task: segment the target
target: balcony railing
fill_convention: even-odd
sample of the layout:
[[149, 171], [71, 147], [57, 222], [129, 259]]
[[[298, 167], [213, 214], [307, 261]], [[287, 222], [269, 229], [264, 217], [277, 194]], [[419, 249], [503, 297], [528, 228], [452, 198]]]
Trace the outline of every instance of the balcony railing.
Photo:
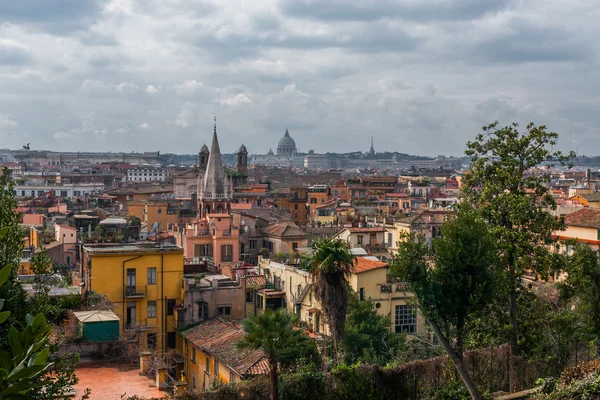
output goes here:
[[146, 295], [146, 286], [136, 286], [130, 285], [132, 286], [126, 286], [125, 291], [125, 293], [126, 297], [131, 298], [136, 298], [145, 297]]

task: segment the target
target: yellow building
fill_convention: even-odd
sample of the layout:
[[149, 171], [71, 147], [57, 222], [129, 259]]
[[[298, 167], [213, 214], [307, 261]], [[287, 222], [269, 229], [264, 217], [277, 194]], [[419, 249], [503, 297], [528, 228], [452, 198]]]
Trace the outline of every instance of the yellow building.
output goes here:
[[[558, 238], [564, 241], [571, 239], [576, 239], [578, 242], [585, 243], [595, 252], [600, 251], [600, 209], [592, 208], [583, 208], [564, 217], [566, 228], [564, 231], [556, 231], [555, 234]], [[571, 249], [566, 249], [568, 253]]]
[[177, 329], [176, 312], [180, 307], [182, 295], [181, 288], [184, 267], [183, 248], [166, 245], [161, 246], [125, 244], [123, 245], [87, 245], [83, 247], [83, 259], [81, 272], [86, 292], [92, 291], [106, 295], [113, 305], [113, 310], [120, 320], [120, 338], [136, 336], [141, 350], [154, 350], [162, 352], [181, 347], [177, 345]]
[[[388, 264], [365, 257], [356, 257], [353, 270], [349, 280], [351, 288], [358, 295], [360, 300], [371, 301], [380, 315], [389, 316], [391, 320], [390, 329], [398, 333], [406, 333], [412, 335], [426, 333], [425, 321], [410, 303], [415, 294], [408, 291], [405, 283], [388, 280], [387, 271]], [[274, 285], [276, 290], [281, 290], [285, 292], [285, 302], [288, 312], [293, 313], [302, 321], [306, 323], [310, 331], [316, 334], [328, 334], [328, 327], [326, 323], [321, 304], [316, 300], [312, 288], [312, 278], [309, 273], [296, 267], [275, 262], [260, 258], [259, 263], [260, 269]]]
[[205, 321], [180, 333], [183, 338], [184, 368], [188, 389], [193, 392], [203, 392], [210, 389], [216, 380], [225, 383], [234, 383], [251, 376], [261, 375], [269, 372], [268, 363], [262, 351], [255, 351], [248, 349], [240, 349], [236, 347], [237, 342], [243, 338], [245, 333], [240, 324], [234, 321], [224, 318], [216, 317]]

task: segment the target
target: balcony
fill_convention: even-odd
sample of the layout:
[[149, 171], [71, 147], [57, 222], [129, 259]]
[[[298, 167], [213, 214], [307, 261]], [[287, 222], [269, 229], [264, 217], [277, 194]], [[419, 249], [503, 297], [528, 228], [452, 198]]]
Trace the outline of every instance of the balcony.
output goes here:
[[142, 298], [146, 296], [146, 286], [136, 286], [130, 285], [132, 286], [126, 286], [125, 291], [125, 296], [129, 298]]

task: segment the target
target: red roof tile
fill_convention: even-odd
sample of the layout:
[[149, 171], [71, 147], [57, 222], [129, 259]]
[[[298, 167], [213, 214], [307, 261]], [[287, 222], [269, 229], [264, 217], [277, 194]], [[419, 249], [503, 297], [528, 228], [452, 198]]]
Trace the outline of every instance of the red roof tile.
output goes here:
[[353, 273], [358, 274], [381, 268], [387, 268], [388, 264], [384, 262], [372, 260], [362, 257], [356, 257], [354, 260], [354, 266]]
[[600, 209], [588, 208], [584, 208], [572, 213], [565, 216], [565, 224], [568, 226], [573, 226], [593, 228], [600, 229]]
[[[181, 332], [181, 335], [188, 340], [195, 346], [202, 350], [211, 354], [243, 376], [246, 375], [255, 375], [261, 371], [265, 371], [265, 364], [260, 361], [266, 358], [261, 350], [255, 351], [248, 349], [237, 349], [237, 342], [245, 336], [245, 332], [239, 323], [222, 318], [216, 317], [203, 322], [196, 326]], [[268, 373], [268, 365], [266, 365], [266, 370]]]

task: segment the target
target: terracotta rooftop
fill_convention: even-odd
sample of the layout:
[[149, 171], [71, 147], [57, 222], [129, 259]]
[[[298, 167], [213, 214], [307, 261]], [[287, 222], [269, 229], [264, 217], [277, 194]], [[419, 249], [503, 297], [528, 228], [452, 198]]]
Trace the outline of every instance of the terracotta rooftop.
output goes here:
[[268, 366], [264, 355], [262, 351], [255, 351], [248, 349], [237, 349], [236, 343], [246, 335], [240, 324], [234, 321], [218, 317], [215, 317], [205, 321], [196, 326], [181, 332], [181, 336], [190, 341], [193, 345], [202, 350], [211, 354], [230, 367], [242, 376], [260, 374], [268, 372]]
[[281, 237], [292, 237], [305, 236], [308, 234], [301, 229], [292, 225], [284, 223], [278, 223], [276, 224], [271, 224], [263, 228], [262, 227], [263, 234]]
[[573, 226], [593, 228], [600, 229], [600, 209], [588, 208], [584, 208], [572, 213], [565, 216], [565, 224], [568, 226]]
[[354, 268], [353, 273], [358, 274], [382, 268], [387, 268], [388, 264], [384, 262], [372, 260], [362, 257], [356, 257], [354, 260]]

